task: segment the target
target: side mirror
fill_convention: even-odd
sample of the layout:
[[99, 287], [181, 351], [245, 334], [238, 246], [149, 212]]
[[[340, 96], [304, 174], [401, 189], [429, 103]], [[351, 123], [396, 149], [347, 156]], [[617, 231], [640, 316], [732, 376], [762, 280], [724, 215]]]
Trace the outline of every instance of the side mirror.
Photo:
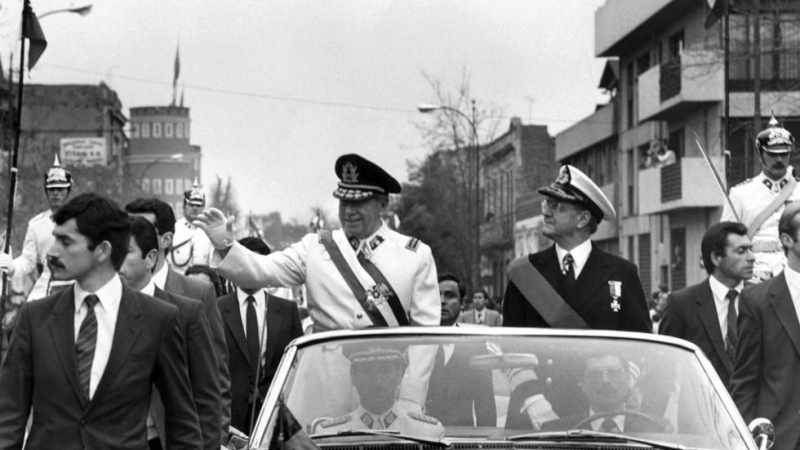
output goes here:
[[775, 435], [774, 427], [771, 421], [765, 418], [757, 418], [749, 423], [748, 427], [754, 440], [759, 447], [760, 450], [768, 450], [774, 445]]

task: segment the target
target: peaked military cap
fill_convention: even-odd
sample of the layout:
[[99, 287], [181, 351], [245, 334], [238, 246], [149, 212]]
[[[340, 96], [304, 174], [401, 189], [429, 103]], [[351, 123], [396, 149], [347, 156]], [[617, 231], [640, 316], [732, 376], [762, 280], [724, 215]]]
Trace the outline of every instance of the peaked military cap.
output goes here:
[[184, 202], [191, 205], [200, 206], [205, 206], [205, 193], [200, 189], [198, 181], [196, 177], [195, 177], [192, 189], [184, 192]]
[[71, 188], [72, 184], [72, 177], [70, 173], [62, 167], [56, 154], [53, 166], [49, 169], [44, 178], [45, 189]]
[[598, 222], [604, 219], [611, 220], [616, 219], [616, 213], [612, 204], [599, 187], [584, 173], [571, 165], [565, 165], [560, 168], [559, 174], [555, 182], [548, 186], [540, 188], [538, 192], [546, 196], [559, 200], [579, 204], [587, 208]]
[[783, 154], [791, 152], [794, 148], [794, 138], [791, 133], [780, 125], [774, 115], [770, 119], [768, 127], [759, 133], [756, 138], [756, 147], [761, 151], [766, 151], [770, 153]]
[[369, 342], [359, 341], [357, 342], [344, 344], [342, 348], [343, 355], [349, 359], [353, 364], [372, 362], [395, 363], [406, 364], [406, 355], [403, 347], [398, 344], [387, 342], [377, 343], [373, 341]]
[[347, 154], [339, 157], [335, 164], [335, 171], [339, 180], [338, 187], [333, 193], [334, 197], [341, 200], [357, 201], [370, 198], [376, 194], [396, 194], [401, 192], [401, 187], [398, 181], [376, 164], [356, 154]]

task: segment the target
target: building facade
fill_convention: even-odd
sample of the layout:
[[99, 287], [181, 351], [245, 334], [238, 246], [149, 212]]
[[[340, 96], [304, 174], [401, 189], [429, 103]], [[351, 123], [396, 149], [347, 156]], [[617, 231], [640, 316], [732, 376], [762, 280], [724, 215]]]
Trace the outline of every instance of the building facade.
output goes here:
[[[707, 21], [711, 12], [706, 0], [608, 0], [595, 14], [595, 48], [597, 57], [614, 58], [615, 80], [611, 83], [605, 72], [601, 86], [611, 92], [611, 101], [587, 118], [556, 136], [556, 158], [574, 164], [602, 184], [605, 172], [610, 173], [614, 203], [619, 214], [616, 228], [597, 238], [610, 240], [608, 247], [637, 264], [645, 290], [652, 291], [661, 282], [675, 290], [700, 281], [708, 275], [700, 265], [700, 241], [705, 230], [719, 219], [724, 199], [700, 149], [704, 149], [721, 178], [731, 186], [757, 173], [761, 167], [753, 146], [754, 137], [773, 111], [794, 134], [798, 131], [800, 71], [800, 31], [797, 12], [782, 10], [789, 3], [764, 1], [759, 16], [762, 40], [759, 52], [753, 52], [754, 16], [752, 11], [730, 16], [729, 132], [725, 134], [725, 52], [721, 22]], [[674, 153], [674, 159], [659, 161], [658, 154]], [[757, 110], [765, 120], [757, 123], [754, 119]], [[762, 55], [756, 64], [755, 54]]]
[[507, 283], [506, 267], [514, 258], [538, 251], [550, 243], [541, 234], [541, 218], [540, 203], [543, 197], [536, 190], [554, 181], [558, 168], [554, 155], [554, 142], [544, 125], [524, 125], [517, 117], [511, 119], [508, 130], [492, 142], [481, 147], [481, 211], [480, 240], [481, 262], [480, 266], [481, 284], [493, 298], [502, 297]]
[[148, 106], [130, 108], [130, 143], [125, 158], [127, 175], [144, 195], [151, 195], [159, 198], [172, 205], [178, 218], [182, 217], [183, 192], [191, 189], [195, 180], [202, 185], [201, 172], [201, 146], [191, 144], [191, 128], [190, 109], [182, 106]]

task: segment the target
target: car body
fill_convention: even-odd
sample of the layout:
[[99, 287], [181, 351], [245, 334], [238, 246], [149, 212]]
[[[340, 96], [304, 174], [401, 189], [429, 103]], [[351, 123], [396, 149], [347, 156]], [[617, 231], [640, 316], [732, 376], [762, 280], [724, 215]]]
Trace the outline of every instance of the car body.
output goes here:
[[[710, 363], [698, 348], [687, 341], [649, 334], [601, 331], [470, 327], [407, 327], [327, 332], [298, 338], [287, 348], [248, 445], [252, 448], [267, 448], [274, 439], [289, 439], [301, 429], [321, 448], [369, 446], [418, 446], [420, 442], [435, 447], [478, 448], [590, 447], [619, 448], [644, 447], [695, 449], [755, 450], [758, 446]], [[285, 418], [288, 414], [297, 426], [287, 431]], [[461, 363], [442, 378], [445, 365]], [[494, 406], [494, 416], [485, 412]], [[436, 405], [443, 397], [448, 404]], [[487, 396], [495, 404], [486, 405]]]

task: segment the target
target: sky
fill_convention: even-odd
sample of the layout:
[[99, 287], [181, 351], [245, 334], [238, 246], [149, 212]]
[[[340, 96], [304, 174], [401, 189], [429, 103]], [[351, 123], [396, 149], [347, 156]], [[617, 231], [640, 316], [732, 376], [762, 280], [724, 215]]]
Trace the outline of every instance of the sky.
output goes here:
[[[63, 84], [68, 83], [95, 84], [103, 81], [117, 91], [127, 116], [129, 107], [168, 105], [172, 98], [173, 65], [177, 46], [180, 50], [180, 86], [184, 86], [185, 106], [191, 108], [192, 143], [202, 147], [202, 185], [208, 193], [217, 176], [231, 179], [241, 211], [256, 213], [279, 211], [285, 219], [310, 220], [314, 206], [336, 216], [334, 161], [344, 153], [357, 153], [377, 163], [402, 182], [407, 180], [407, 161], [420, 161], [429, 151], [417, 127], [433, 121], [416, 110], [418, 104], [435, 102], [434, 92], [423, 74], [440, 81], [447, 90], [456, 90], [466, 72], [474, 99], [504, 111], [498, 132], [503, 133], [514, 115], [527, 124], [547, 125], [551, 136], [589, 115], [605, 98], [597, 88], [605, 61], [594, 56], [594, 13], [606, 0], [170, 0], [95, 0], [90, 15], [55, 13], [40, 20], [49, 44], [42, 58], [26, 78], [27, 83]], [[8, 39], [8, 19], [21, 0], [0, 0], [0, 39]], [[38, 15], [84, 1], [31, 0]], [[7, 44], [0, 43], [0, 56], [7, 67]]]

